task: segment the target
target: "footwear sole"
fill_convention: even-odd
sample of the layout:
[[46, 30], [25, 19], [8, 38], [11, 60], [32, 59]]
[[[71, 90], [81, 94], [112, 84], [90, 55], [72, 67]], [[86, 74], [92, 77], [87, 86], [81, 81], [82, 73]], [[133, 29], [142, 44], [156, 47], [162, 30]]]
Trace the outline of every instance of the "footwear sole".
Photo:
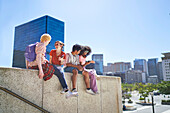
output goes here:
[[66, 97], [67, 99], [71, 97], [78, 97], [78, 93], [74, 94], [67, 96], [66, 94]]

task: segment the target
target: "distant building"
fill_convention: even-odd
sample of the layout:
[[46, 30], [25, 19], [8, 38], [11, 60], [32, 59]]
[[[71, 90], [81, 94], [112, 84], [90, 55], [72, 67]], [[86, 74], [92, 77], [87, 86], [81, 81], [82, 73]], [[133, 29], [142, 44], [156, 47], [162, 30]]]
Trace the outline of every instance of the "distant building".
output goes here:
[[30, 44], [34, 44], [32, 43], [39, 42], [40, 40], [40, 38], [42, 34], [47, 33], [51, 35], [52, 39], [50, 43], [47, 47], [47, 49], [46, 56], [48, 60], [49, 58], [49, 54], [51, 50], [51, 49], [55, 49], [54, 45], [55, 41], [59, 40], [63, 42], [64, 42], [64, 22], [61, 21], [52, 17], [48, 16], [44, 16], [39, 18], [38, 18], [29, 22], [23, 24], [15, 27], [14, 45], [13, 56], [13, 62], [12, 67], [16, 67], [25, 68], [25, 56], [24, 58], [25, 48]]
[[161, 82], [163, 79], [163, 75], [162, 62], [158, 62], [157, 68], [158, 72], [158, 82]]
[[147, 77], [145, 72], [142, 72], [142, 83], [146, 83], [147, 81], [145, 80], [147, 80], [146, 76]]
[[108, 73], [113, 73], [113, 65], [108, 65], [110, 66], [106, 65], [108, 66], [103, 66], [103, 74], [106, 75]]
[[158, 58], [151, 58], [153, 59], [148, 59], [148, 70], [149, 76], [156, 75], [158, 75], [157, 64], [158, 66]]
[[98, 75], [103, 75], [103, 54], [93, 54], [92, 56], [92, 60], [95, 61], [95, 68]]
[[148, 72], [147, 63], [145, 59], [135, 59], [134, 62], [134, 70], [139, 70], [146, 73], [148, 76]]
[[112, 63], [107, 63], [107, 66], [112, 66], [114, 64]]
[[107, 63], [107, 66], [103, 66], [103, 74], [106, 75], [109, 73], [110, 75], [112, 73], [113, 75], [113, 63]]
[[143, 82], [142, 77], [142, 71], [138, 70], [129, 70], [125, 72], [125, 83], [133, 84], [134, 83], [142, 83]]
[[131, 67], [131, 63], [129, 62], [116, 62], [114, 63], [108, 63], [107, 66], [104, 66], [104, 74], [111, 73], [115, 74], [113, 73], [119, 73], [124, 72], [130, 69]]
[[125, 72], [118, 72], [114, 73], [114, 76], [120, 77], [121, 79], [121, 83], [125, 83]]
[[166, 53], [161, 53], [165, 56], [163, 57], [162, 58], [162, 66], [163, 76], [163, 80], [166, 81], [170, 81], [170, 52]]
[[130, 69], [131, 67], [131, 63], [129, 62], [115, 62], [113, 65], [113, 71], [114, 73], [119, 72], [124, 72]]
[[151, 75], [153, 76], [148, 76], [148, 83], [157, 84], [158, 82], [158, 76], [156, 75]]
[[132, 68], [131, 65], [131, 63], [129, 62], [124, 62], [125, 64], [125, 71], [126, 71]]

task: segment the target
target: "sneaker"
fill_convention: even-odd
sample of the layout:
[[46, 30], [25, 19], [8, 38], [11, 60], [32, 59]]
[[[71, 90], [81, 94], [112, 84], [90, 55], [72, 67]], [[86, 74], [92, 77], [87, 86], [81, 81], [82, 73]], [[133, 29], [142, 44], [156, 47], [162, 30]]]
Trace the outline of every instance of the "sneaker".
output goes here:
[[95, 94], [99, 94], [98, 90], [96, 93], [95, 91]]
[[77, 97], [78, 95], [78, 93], [74, 92], [67, 91], [66, 96], [67, 99], [71, 97]]
[[78, 93], [76, 89], [73, 89], [72, 92], [74, 92]]
[[72, 92], [73, 96], [77, 97], [78, 96], [78, 92]]
[[92, 95], [96, 95], [95, 94], [91, 89], [89, 90], [86, 89], [86, 92]]
[[69, 91], [67, 90], [69, 89], [65, 88], [59, 93], [63, 94], [67, 92]]

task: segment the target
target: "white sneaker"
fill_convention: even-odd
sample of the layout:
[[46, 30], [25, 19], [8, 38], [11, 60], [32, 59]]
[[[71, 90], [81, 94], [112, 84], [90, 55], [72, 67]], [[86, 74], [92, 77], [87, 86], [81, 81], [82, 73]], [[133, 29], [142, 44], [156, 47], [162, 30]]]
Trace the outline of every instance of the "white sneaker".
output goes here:
[[92, 95], [96, 95], [95, 94], [91, 89], [89, 90], [86, 89], [86, 92]]
[[67, 91], [66, 96], [67, 99], [71, 97], [77, 97], [78, 95], [78, 93], [74, 92]]
[[95, 94], [99, 94], [98, 90], [96, 93], [95, 91]]
[[73, 96], [77, 97], [78, 96], [78, 92], [72, 92]]
[[78, 93], [76, 89], [74, 89], [73, 91], [72, 89], [72, 94], [73, 92], [77, 93]]
[[63, 94], [67, 92], [69, 91], [67, 90], [69, 89], [65, 88], [59, 93]]

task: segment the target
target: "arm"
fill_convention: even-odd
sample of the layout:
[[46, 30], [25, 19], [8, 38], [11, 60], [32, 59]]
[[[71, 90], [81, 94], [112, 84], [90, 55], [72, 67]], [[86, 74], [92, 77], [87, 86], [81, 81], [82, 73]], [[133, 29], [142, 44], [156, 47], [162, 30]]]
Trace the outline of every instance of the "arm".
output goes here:
[[44, 52], [46, 48], [44, 44], [42, 44], [38, 43], [40, 44], [36, 45], [35, 51], [37, 56], [36, 55], [36, 60], [39, 70], [39, 74], [38, 75], [40, 79], [42, 79], [44, 75], [42, 67], [42, 64], [41, 59], [45, 52]]
[[82, 66], [78, 64], [79, 65], [75, 65], [71, 63], [70, 62], [71, 58], [69, 54], [67, 54], [66, 57], [66, 66], [70, 67], [74, 67], [81, 71], [83, 70]]
[[[95, 63], [95, 61], [88, 61], [83, 65], [82, 66], [82, 67], [86, 67], [85, 66], [90, 64], [91, 63]], [[82, 64], [81, 61], [80, 64]]]
[[62, 63], [60, 64], [66, 66], [66, 56], [64, 52], [63, 54], [60, 58], [59, 56], [59, 61]]
[[28, 68], [28, 62], [25, 58], [26, 68], [27, 70]]
[[42, 79], [44, 75], [41, 62], [41, 54], [37, 54], [36, 58], [38, 65], [39, 71], [39, 75], [38, 75], [40, 79]]
[[85, 66], [90, 64], [90, 62], [88, 60], [83, 66], [81, 61], [80, 64], [82, 67], [86, 67]]
[[75, 65], [71, 63], [66, 63], [66, 66], [71, 67], [79, 68], [78, 67], [78, 65]]
[[50, 64], [52, 64], [52, 56], [50, 54]]
[[80, 71], [84, 70], [83, 69], [83, 67], [82, 66], [78, 64], [79, 65], [75, 65], [71, 63], [66, 63], [66, 66], [70, 67], [74, 67], [78, 69]]

